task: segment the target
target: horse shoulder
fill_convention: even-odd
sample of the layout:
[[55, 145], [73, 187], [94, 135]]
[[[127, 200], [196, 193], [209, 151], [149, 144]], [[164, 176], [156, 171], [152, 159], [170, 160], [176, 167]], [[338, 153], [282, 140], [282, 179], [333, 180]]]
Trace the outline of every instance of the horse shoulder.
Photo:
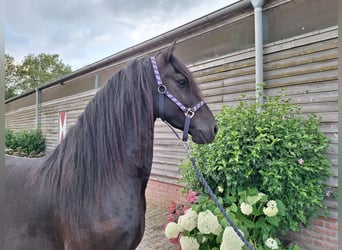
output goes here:
[[5, 156], [5, 174], [6, 178], [5, 185], [6, 190], [5, 197], [5, 206], [6, 244], [6, 249], [54, 249], [51, 239], [49, 228], [51, 227], [51, 217], [49, 213], [49, 207], [46, 201], [38, 196], [38, 185], [32, 180], [36, 169], [40, 167], [43, 159], [35, 159], [10, 156]]

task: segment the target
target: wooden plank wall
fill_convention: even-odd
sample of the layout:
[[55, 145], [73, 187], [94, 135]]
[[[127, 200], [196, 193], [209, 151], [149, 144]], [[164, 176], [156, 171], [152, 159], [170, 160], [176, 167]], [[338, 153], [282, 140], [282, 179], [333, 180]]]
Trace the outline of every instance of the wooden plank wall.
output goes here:
[[35, 105], [32, 105], [12, 111], [5, 114], [5, 126], [6, 128], [10, 128], [16, 131], [35, 128], [36, 111], [36, 107]]
[[[58, 116], [60, 111], [66, 111], [67, 115], [67, 129], [76, 123], [77, 118], [84, 109], [86, 105], [96, 92], [96, 90], [93, 90], [85, 92], [79, 94], [58, 99], [40, 104], [39, 109], [39, 125], [46, 140], [46, 152], [49, 152], [55, 148], [58, 142], [58, 129], [59, 131]], [[35, 128], [36, 105], [26, 107], [5, 114], [5, 127], [18, 131], [24, 129], [31, 129]]]
[[46, 102], [41, 104], [40, 109], [40, 126], [43, 133], [46, 138], [47, 143], [46, 147], [46, 151], [48, 152], [54, 149], [58, 143], [59, 117], [59, 111], [66, 111], [66, 121], [67, 129], [74, 125], [76, 122], [78, 117], [83, 111], [85, 107], [95, 94], [97, 90], [91, 90], [75, 95], [57, 99], [52, 101]]
[[[333, 165], [333, 176], [328, 182], [334, 191], [337, 187], [337, 176], [338, 172], [337, 157], [337, 124], [338, 120], [337, 107], [337, 88], [338, 84], [337, 77], [337, 27], [326, 29], [270, 44], [265, 45], [264, 55], [265, 85], [265, 95], [277, 95], [282, 88], [286, 89], [285, 94], [292, 99], [293, 103], [302, 107], [303, 113], [315, 113], [322, 117], [321, 129], [332, 140], [328, 155]], [[247, 95], [243, 98], [251, 101], [255, 99], [254, 56], [254, 48], [241, 51], [189, 66], [200, 86], [205, 100], [214, 112], [218, 112], [223, 104], [230, 106], [236, 104], [243, 94]], [[155, 127], [155, 141], [153, 165], [151, 179], [171, 183], [180, 183], [180, 178], [179, 164], [185, 156], [185, 150], [168, 127], [158, 120]], [[47, 151], [51, 150], [57, 145], [58, 123], [58, 111], [67, 111], [67, 123], [68, 127], [75, 123], [77, 118], [97, 90], [94, 90], [40, 104], [40, 122], [43, 133], [47, 139]], [[5, 114], [6, 126], [17, 129], [34, 127], [35, 115], [35, 106], [25, 108]], [[337, 217], [337, 200], [328, 198], [326, 201], [331, 209], [331, 217]]]

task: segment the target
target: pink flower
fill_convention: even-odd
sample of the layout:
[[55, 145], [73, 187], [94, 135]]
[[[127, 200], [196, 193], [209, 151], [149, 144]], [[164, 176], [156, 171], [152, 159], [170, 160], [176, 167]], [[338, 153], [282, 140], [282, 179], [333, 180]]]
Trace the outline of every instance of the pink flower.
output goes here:
[[179, 216], [180, 215], [176, 212], [174, 213], [172, 213], [167, 216], [168, 223], [169, 222], [176, 222]]
[[178, 245], [178, 250], [182, 250], [181, 246], [180, 245], [180, 241], [179, 241], [181, 236], [183, 235], [181, 232], [180, 234], [177, 238], [173, 238], [169, 239], [169, 242], [173, 244]]
[[168, 206], [168, 212], [171, 213], [171, 214], [176, 212], [177, 204], [173, 201], [171, 201]]
[[177, 238], [172, 238], [168, 240], [173, 244], [179, 244], [179, 239]]
[[301, 166], [304, 162], [304, 161], [301, 157], [298, 161], [298, 162]]
[[197, 203], [198, 195], [198, 193], [191, 190], [189, 190], [188, 193], [187, 198], [189, 203], [190, 202], [191, 204], [196, 203]]

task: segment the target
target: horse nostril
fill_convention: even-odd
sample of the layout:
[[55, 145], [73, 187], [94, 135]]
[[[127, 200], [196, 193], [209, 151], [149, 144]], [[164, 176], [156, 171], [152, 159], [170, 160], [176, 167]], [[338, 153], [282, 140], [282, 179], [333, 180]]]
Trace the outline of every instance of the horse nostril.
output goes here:
[[218, 130], [217, 124], [216, 126], [215, 124], [214, 130], [215, 136], [217, 134]]

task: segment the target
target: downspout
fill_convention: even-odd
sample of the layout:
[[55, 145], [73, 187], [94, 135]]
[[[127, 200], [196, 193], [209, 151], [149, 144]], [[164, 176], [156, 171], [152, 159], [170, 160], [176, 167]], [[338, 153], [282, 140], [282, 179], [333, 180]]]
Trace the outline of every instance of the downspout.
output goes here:
[[39, 127], [39, 103], [40, 105], [39, 101], [40, 103], [39, 92], [40, 92], [38, 88], [35, 89], [36, 95], [36, 109], [35, 124], [35, 128], [38, 129]]
[[[264, 4], [264, 0], [251, 0], [251, 2], [254, 8], [255, 32], [255, 69], [256, 77], [255, 75], [256, 91], [256, 102], [260, 104], [264, 104], [263, 92], [264, 94], [263, 83], [264, 79], [263, 78], [263, 27], [262, 12], [262, 8]], [[259, 107], [258, 112], [260, 112], [260, 108]]]
[[98, 73], [96, 73], [95, 77], [94, 88], [97, 89], [99, 88], [99, 83], [98, 78], [99, 80]]

